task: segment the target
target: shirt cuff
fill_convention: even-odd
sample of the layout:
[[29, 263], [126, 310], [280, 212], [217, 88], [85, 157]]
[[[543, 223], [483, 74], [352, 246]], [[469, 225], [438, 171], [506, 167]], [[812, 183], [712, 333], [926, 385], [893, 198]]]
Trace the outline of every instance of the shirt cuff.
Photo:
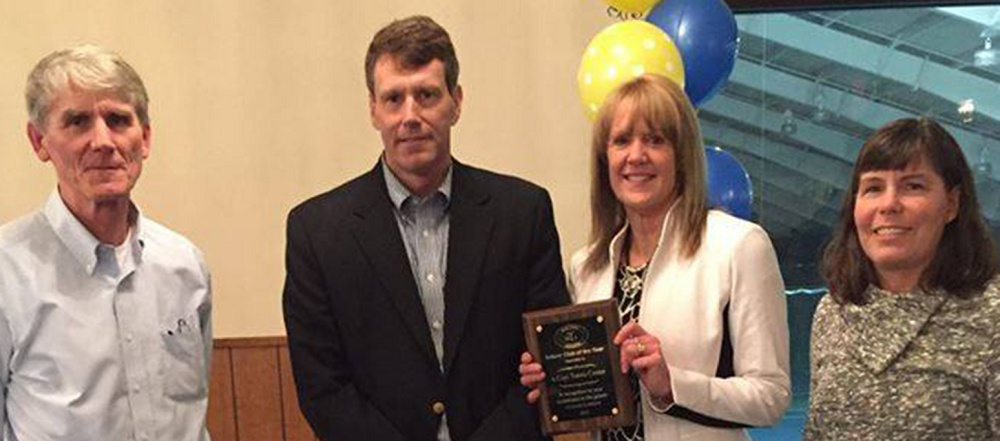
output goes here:
[[648, 398], [648, 402], [650, 407], [654, 412], [662, 414], [668, 412], [671, 408], [675, 406], [675, 400], [673, 399], [674, 393], [673, 393], [675, 386], [671, 368], [667, 365], [668, 372], [671, 372], [670, 376], [671, 386], [671, 393], [669, 397], [659, 398], [655, 397], [646, 389], [646, 394]]

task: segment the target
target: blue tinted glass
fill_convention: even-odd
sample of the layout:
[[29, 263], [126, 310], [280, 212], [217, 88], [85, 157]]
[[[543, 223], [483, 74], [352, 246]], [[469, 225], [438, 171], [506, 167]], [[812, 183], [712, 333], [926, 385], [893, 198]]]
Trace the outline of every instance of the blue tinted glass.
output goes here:
[[752, 430], [754, 440], [799, 440], [808, 407], [809, 385], [809, 334], [813, 311], [825, 289], [817, 269], [823, 245], [836, 225], [855, 157], [865, 139], [882, 124], [903, 117], [930, 116], [941, 122], [959, 142], [974, 173], [982, 210], [995, 236], [1000, 230], [1000, 55], [1000, 14], [999, 6], [864, 9], [738, 14], [739, 46], [737, 62], [726, 86], [715, 96], [701, 104], [699, 116], [706, 145], [717, 146], [737, 157], [749, 173], [754, 188], [750, 218], [767, 229], [777, 251], [788, 294], [792, 373], [794, 399], [783, 421], [773, 428]]

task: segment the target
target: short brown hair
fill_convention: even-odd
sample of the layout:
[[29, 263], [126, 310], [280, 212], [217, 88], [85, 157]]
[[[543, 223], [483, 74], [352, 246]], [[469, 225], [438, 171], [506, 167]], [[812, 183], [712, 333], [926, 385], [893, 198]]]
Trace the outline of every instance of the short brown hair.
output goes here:
[[860, 177], [863, 173], [874, 170], [902, 170], [912, 163], [924, 161], [943, 179], [947, 191], [959, 190], [959, 206], [956, 218], [946, 225], [932, 261], [921, 276], [920, 285], [921, 289], [942, 289], [950, 295], [966, 298], [981, 292], [998, 271], [998, 265], [995, 244], [981, 214], [971, 171], [958, 143], [941, 125], [929, 118], [909, 118], [892, 121], [878, 129], [864, 144], [856, 161], [849, 190], [844, 196], [837, 229], [824, 251], [821, 270], [832, 295], [841, 303], [865, 304], [868, 300], [864, 296], [869, 285], [877, 285], [878, 279], [873, 264], [861, 247], [854, 218], [854, 212]]
[[696, 114], [684, 91], [664, 76], [646, 74], [624, 83], [613, 91], [602, 106], [593, 125], [591, 152], [592, 161], [591, 186], [591, 207], [592, 227], [590, 242], [592, 249], [585, 264], [586, 271], [597, 271], [608, 263], [610, 242], [626, 221], [624, 208], [612, 191], [608, 169], [607, 146], [615, 116], [620, 108], [627, 106], [633, 109], [630, 124], [645, 123], [650, 129], [660, 131], [673, 147], [676, 160], [675, 185], [676, 198], [667, 232], [679, 243], [682, 257], [691, 257], [699, 250], [705, 228], [707, 215], [706, 160]]
[[389, 55], [395, 58], [403, 68], [410, 69], [420, 68], [436, 59], [444, 63], [445, 79], [449, 93], [454, 92], [458, 80], [459, 64], [454, 47], [447, 31], [427, 16], [418, 15], [394, 21], [377, 32], [370, 43], [367, 53], [365, 63], [366, 84], [370, 94], [374, 94], [374, 74], [375, 66], [381, 56]]

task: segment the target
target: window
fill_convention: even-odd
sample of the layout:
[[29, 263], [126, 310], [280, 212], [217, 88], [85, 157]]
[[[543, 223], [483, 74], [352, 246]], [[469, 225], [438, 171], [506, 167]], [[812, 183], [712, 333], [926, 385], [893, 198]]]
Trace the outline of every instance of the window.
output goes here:
[[808, 407], [809, 365], [808, 347], [812, 312], [825, 290], [817, 269], [820, 253], [835, 226], [855, 157], [865, 139], [878, 127], [897, 118], [929, 115], [942, 123], [960, 143], [975, 175], [982, 210], [996, 237], [1000, 231], [1000, 87], [1000, 6], [942, 6], [851, 8], [860, 2], [840, 1], [836, 9], [802, 10], [821, 2], [767, 1], [730, 1], [736, 11], [740, 38], [738, 60], [726, 86], [717, 96], [702, 104], [699, 115], [706, 144], [718, 146], [736, 156], [747, 168], [754, 186], [753, 219], [767, 230], [777, 250], [788, 294], [792, 373], [794, 399], [783, 421], [774, 428], [751, 431], [755, 440], [799, 440]]

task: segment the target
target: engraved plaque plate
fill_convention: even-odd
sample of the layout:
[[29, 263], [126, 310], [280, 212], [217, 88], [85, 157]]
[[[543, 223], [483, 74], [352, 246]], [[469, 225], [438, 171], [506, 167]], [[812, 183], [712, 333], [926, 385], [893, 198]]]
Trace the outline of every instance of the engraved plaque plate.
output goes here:
[[612, 342], [620, 326], [616, 300], [601, 301], [525, 313], [523, 320], [528, 349], [534, 359], [542, 364], [547, 377], [540, 387], [541, 397], [539, 403], [541, 426], [546, 434], [586, 431], [635, 424], [634, 403], [627, 377], [620, 372], [618, 347]]

